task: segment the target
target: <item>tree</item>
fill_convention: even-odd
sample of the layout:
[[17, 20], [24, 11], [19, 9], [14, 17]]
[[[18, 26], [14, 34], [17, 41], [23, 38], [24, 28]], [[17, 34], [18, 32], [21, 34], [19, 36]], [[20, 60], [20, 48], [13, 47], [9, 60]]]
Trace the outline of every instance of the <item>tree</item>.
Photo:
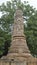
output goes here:
[[37, 10], [34, 15], [30, 17], [27, 23], [26, 31], [27, 41], [29, 48], [30, 49], [33, 56], [37, 57]]
[[[37, 49], [37, 45], [36, 47], [37, 43], [37, 13], [36, 9], [29, 5], [27, 1], [26, 3], [25, 0], [23, 4], [21, 1], [22, 0], [10, 0], [12, 1], [7, 1], [7, 3], [5, 5], [4, 2], [1, 6], [0, 4], [0, 12], [2, 12], [2, 15], [0, 19], [0, 31], [2, 31], [1, 36], [0, 34], [0, 38], [3, 38], [4, 43], [2, 42], [3, 46], [1, 44], [1, 42], [0, 43], [1, 47], [2, 46], [1, 48], [3, 48], [1, 52], [1, 49], [0, 50], [0, 56], [1, 54], [2, 51], [2, 55], [4, 54], [6, 50], [5, 48], [5, 44], [6, 40], [8, 42], [10, 39], [11, 41], [11, 32], [12, 34], [11, 29], [12, 24], [14, 21], [14, 14], [17, 8], [21, 9], [23, 11], [23, 15], [26, 22], [24, 28], [24, 33], [26, 34], [27, 42], [29, 48], [32, 54], [32, 55], [37, 56], [37, 51], [36, 53]], [[1, 40], [0, 40], [0, 41], [3, 41]], [[36, 22], [36, 23], [35, 24], [35, 22]], [[35, 42], [36, 42], [36, 43], [35, 44]], [[7, 43], [6, 44], [7, 46]], [[9, 46], [8, 45], [8, 47], [9, 47]], [[5, 50], [4, 51], [4, 49], [5, 49]], [[7, 48], [7, 50], [8, 50], [8, 49]], [[35, 51], [34, 52], [34, 50], [35, 50]]]

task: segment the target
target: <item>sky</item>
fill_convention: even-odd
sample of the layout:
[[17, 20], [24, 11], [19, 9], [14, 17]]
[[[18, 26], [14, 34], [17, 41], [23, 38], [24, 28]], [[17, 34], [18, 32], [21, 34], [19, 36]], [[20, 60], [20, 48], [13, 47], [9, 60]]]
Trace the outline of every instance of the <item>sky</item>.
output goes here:
[[[37, 9], [37, 0], [20, 0], [23, 2], [24, 1], [28, 1], [30, 5]], [[0, 0], [0, 6], [3, 2], [6, 3], [6, 1], [11, 1], [9, 0]], [[1, 18], [1, 14], [0, 12], [0, 16]]]

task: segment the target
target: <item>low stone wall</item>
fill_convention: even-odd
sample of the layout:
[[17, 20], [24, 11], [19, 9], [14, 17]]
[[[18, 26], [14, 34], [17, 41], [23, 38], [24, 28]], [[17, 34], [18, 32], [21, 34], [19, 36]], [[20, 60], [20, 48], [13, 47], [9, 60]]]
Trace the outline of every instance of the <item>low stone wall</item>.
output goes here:
[[13, 61], [5, 59], [0, 59], [0, 65], [15, 65], [17, 64]]
[[30, 58], [29, 60], [28, 58], [27, 65], [37, 65], [37, 58]]
[[8, 63], [11, 63], [7, 60], [6, 60], [2, 59], [4, 60], [0, 59], [0, 65], [11, 65]]
[[10, 60], [4, 59], [0, 59], [0, 65], [37, 65], [37, 59], [35, 58], [31, 58], [26, 61], [21, 61], [23, 62], [17, 61]]

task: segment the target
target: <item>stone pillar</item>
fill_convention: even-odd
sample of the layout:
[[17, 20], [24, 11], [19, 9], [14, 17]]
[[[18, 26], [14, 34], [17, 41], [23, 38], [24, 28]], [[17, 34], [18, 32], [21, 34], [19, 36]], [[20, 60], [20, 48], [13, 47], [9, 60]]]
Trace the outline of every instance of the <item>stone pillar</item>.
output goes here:
[[14, 22], [13, 31], [13, 36], [24, 36], [24, 23], [22, 22], [24, 22], [23, 18], [23, 14], [21, 10], [16, 10], [14, 18]]
[[[20, 10], [17, 9], [15, 13], [15, 16], [14, 16], [14, 26], [13, 26], [12, 42], [11, 42], [11, 45], [8, 54], [5, 58], [7, 58], [7, 59], [12, 59], [15, 60], [16, 58], [17, 60], [21, 60], [21, 61], [24, 60], [25, 58], [28, 58], [31, 57], [31, 55], [29, 49], [28, 49], [27, 43], [26, 43], [26, 38], [24, 34], [24, 20], [23, 20], [23, 12]], [[23, 59], [21, 60], [21, 59]]]
[[27, 45], [26, 40], [26, 38], [24, 34], [24, 25], [23, 14], [21, 10], [16, 10], [14, 18], [14, 23], [13, 30], [12, 41], [11, 46], [9, 52], [10, 53], [12, 53], [12, 55], [17, 55], [15, 54], [20, 55], [23, 56], [21, 55], [30, 56], [30, 52]]

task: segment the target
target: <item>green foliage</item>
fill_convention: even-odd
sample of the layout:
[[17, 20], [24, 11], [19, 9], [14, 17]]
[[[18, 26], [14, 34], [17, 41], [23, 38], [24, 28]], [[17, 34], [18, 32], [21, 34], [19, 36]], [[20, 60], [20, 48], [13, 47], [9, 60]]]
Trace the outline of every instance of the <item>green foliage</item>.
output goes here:
[[25, 27], [25, 32], [27, 40], [27, 45], [28, 43], [29, 49], [30, 49], [33, 56], [36, 57], [37, 57], [37, 13], [35, 11], [35, 14], [31, 16], [30, 17], [27, 22], [27, 27]]
[[[25, 19], [26, 23], [25, 22], [26, 25], [24, 27], [24, 32], [26, 35], [27, 43], [32, 55], [36, 57], [37, 57], [37, 11], [34, 7], [34, 10], [33, 7], [28, 4], [29, 3], [24, 1], [24, 3], [21, 2], [21, 0], [10, 0], [12, 1], [7, 1], [7, 3], [5, 5], [3, 2], [1, 6], [0, 4], [0, 12], [2, 12], [2, 15], [0, 19], [0, 35], [1, 33], [0, 38], [0, 55], [6, 55], [7, 50], [8, 52], [8, 47], [10, 46], [11, 34], [11, 27], [14, 21], [14, 14], [17, 8], [22, 10], [23, 11], [23, 15]], [[8, 45], [8, 46], [7, 47], [7, 45]]]

